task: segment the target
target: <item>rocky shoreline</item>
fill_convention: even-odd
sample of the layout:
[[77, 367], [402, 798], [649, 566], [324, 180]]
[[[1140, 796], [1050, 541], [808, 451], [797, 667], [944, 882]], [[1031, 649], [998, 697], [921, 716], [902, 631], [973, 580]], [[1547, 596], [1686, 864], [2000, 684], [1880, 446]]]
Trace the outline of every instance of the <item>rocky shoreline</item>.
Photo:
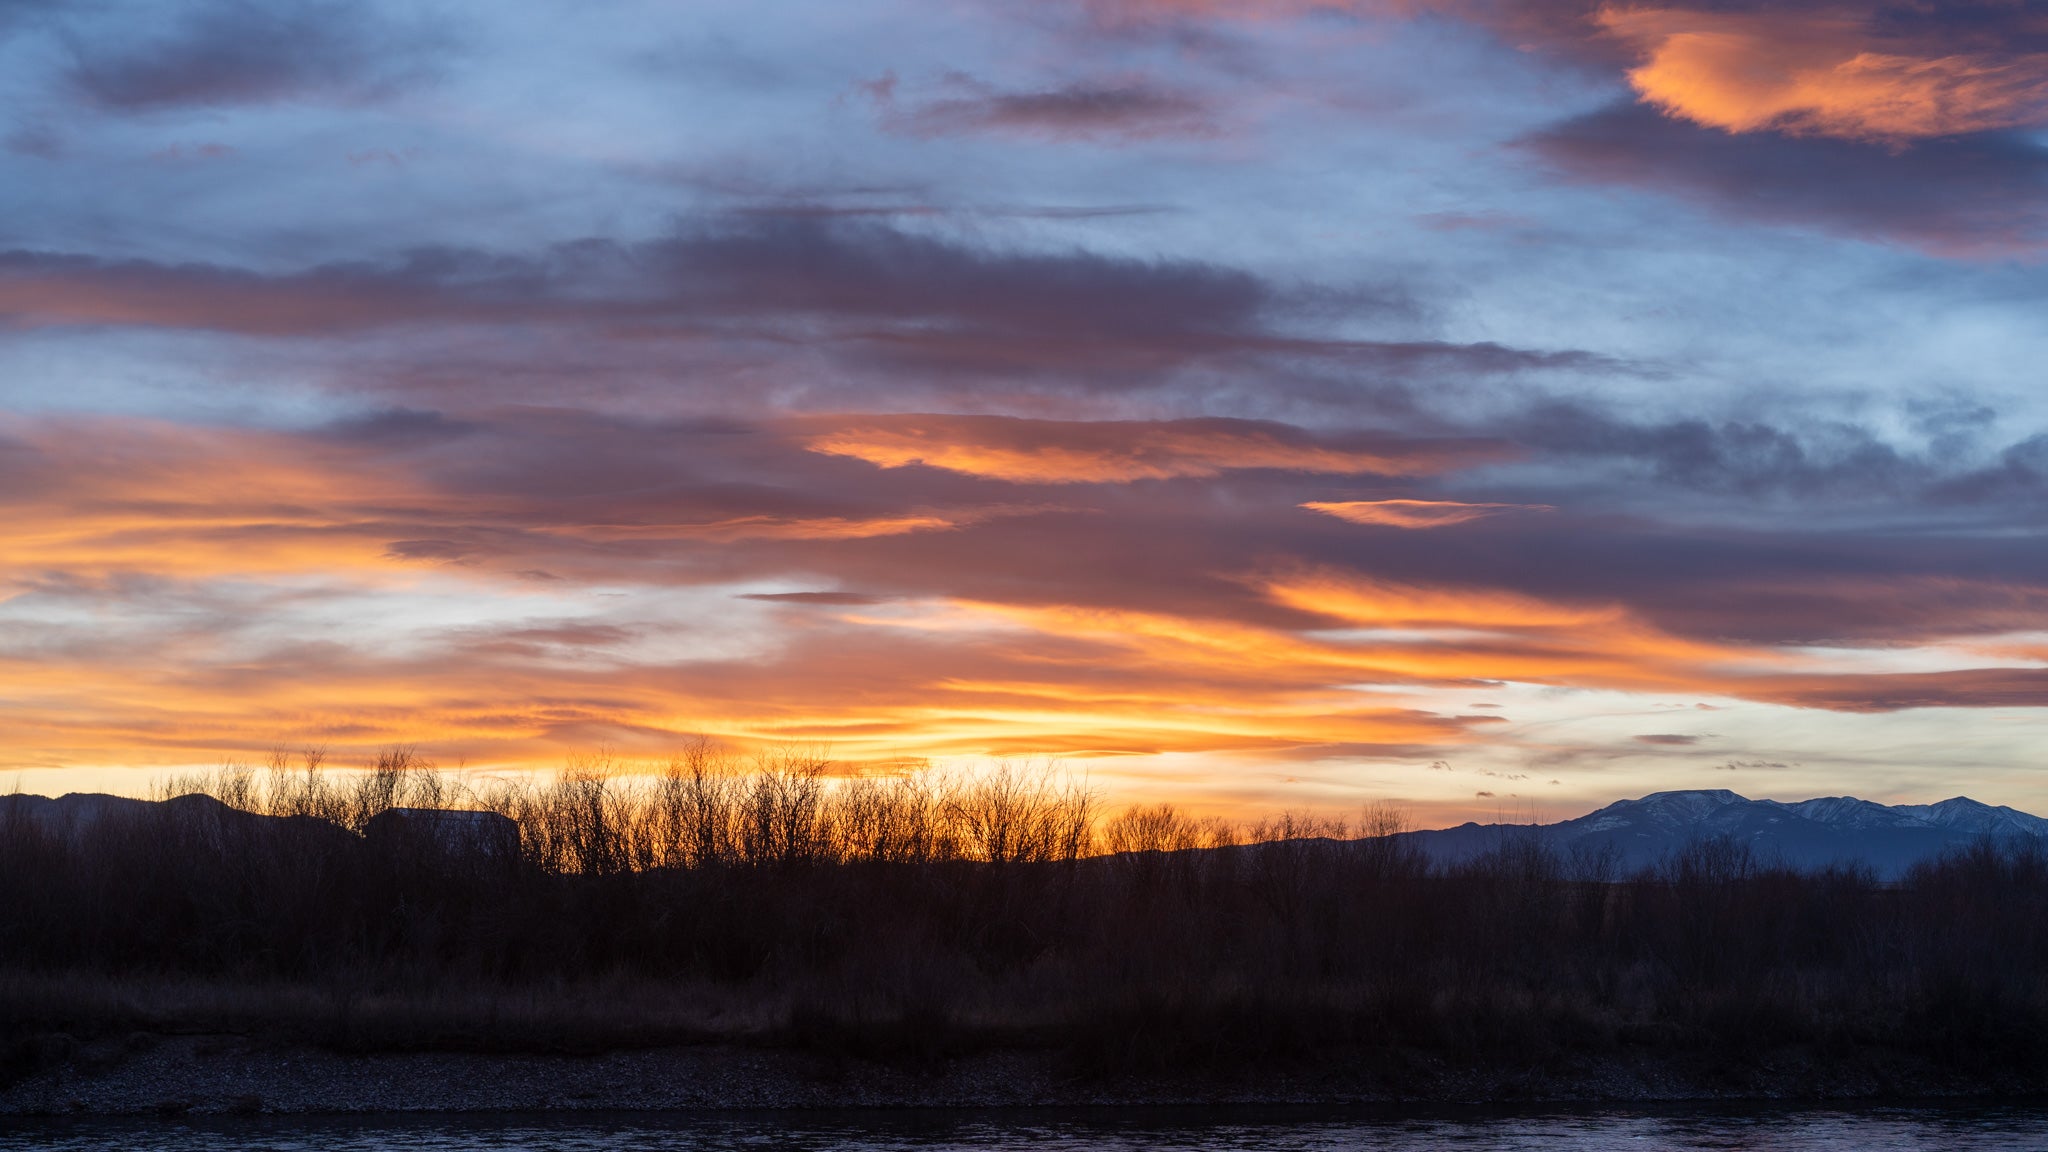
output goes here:
[[1870, 1056], [1847, 1062], [1820, 1062], [1796, 1052], [1732, 1069], [1654, 1055], [1604, 1057], [1546, 1069], [1475, 1068], [1417, 1056], [1391, 1068], [1386, 1060], [1345, 1059], [1294, 1069], [1076, 1080], [1049, 1054], [1025, 1051], [989, 1052], [922, 1066], [904, 1066], [772, 1049], [710, 1045], [619, 1051], [590, 1055], [412, 1052], [349, 1054], [298, 1044], [227, 1035], [135, 1036], [78, 1043], [52, 1038], [40, 1070], [0, 1090], [0, 1115], [155, 1115], [1102, 1106], [1580, 1103], [1760, 1100], [2037, 1099], [2048, 1095], [2048, 1077], [2012, 1073], [1966, 1074], [1907, 1059]]

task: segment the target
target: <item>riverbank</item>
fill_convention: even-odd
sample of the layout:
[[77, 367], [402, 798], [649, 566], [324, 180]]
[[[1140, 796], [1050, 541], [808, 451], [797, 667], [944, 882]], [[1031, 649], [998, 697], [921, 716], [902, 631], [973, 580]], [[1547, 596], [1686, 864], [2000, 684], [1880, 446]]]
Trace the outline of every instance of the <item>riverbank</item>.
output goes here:
[[1995, 1071], [1965, 1073], [1913, 1058], [1872, 1052], [1826, 1062], [1794, 1049], [1736, 1066], [1701, 1058], [1621, 1054], [1548, 1067], [1466, 1067], [1425, 1056], [1352, 1055], [1286, 1068], [1128, 1077], [1076, 1077], [1049, 1053], [993, 1051], [916, 1066], [743, 1046], [699, 1045], [575, 1055], [440, 1052], [342, 1053], [307, 1045], [230, 1035], [135, 1035], [85, 1042], [46, 1036], [43, 1068], [0, 1091], [0, 1115], [284, 1114], [914, 1107], [1128, 1106], [1526, 1102], [1531, 1103], [1767, 1100], [2034, 1099], [2048, 1097], [2048, 1077]]

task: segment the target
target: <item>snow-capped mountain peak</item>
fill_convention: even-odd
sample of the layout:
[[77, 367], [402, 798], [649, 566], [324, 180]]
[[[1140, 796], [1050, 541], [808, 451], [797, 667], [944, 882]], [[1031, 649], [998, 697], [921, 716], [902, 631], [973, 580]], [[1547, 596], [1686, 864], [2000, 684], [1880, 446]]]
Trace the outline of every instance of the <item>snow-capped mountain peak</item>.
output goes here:
[[2006, 835], [2019, 834], [2048, 835], [2048, 820], [2004, 806], [1994, 806], [1961, 796], [1926, 805], [1898, 806], [1899, 811], [1910, 812], [1934, 826], [1972, 835]]
[[[1841, 863], [1864, 863], [1886, 876], [1901, 876], [1912, 864], [1985, 838], [2048, 837], [2048, 820], [2009, 808], [1958, 797], [1928, 805], [1886, 805], [1844, 795], [1797, 801], [1752, 800], [1727, 789], [1658, 792], [1635, 799], [1617, 801], [1587, 815], [1553, 824], [1519, 826], [1515, 834], [1535, 837], [1563, 850], [1615, 851], [1624, 867], [1649, 866], [1692, 843], [1707, 838], [1728, 838], [1756, 853], [1759, 860], [1809, 867]], [[1459, 829], [1412, 833], [1427, 850], [1451, 860], [1498, 844], [1505, 829], [1473, 824]]]
[[1833, 827], [1849, 829], [1916, 827], [1932, 826], [1924, 816], [1903, 807], [1889, 806], [1848, 796], [1818, 798], [1778, 805], [1801, 816]]

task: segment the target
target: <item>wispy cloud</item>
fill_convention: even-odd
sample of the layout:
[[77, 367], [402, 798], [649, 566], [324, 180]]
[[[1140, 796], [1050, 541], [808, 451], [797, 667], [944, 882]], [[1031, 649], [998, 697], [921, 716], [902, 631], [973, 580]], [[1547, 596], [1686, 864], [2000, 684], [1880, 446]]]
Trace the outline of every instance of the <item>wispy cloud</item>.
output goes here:
[[1141, 78], [1075, 82], [1038, 90], [1004, 91], [964, 74], [950, 73], [935, 93], [912, 101], [899, 98], [900, 83], [893, 73], [862, 86], [887, 131], [923, 137], [984, 133], [1056, 140], [1126, 141], [1174, 137], [1208, 138], [1222, 134], [1217, 110], [1204, 98]]
[[915, 464], [1018, 483], [1065, 484], [1215, 476], [1231, 470], [1268, 469], [1316, 474], [1361, 475], [1414, 475], [1448, 470], [1510, 454], [1506, 445], [1475, 440], [1425, 440], [1381, 434], [1319, 435], [1276, 423], [1216, 418], [1153, 422], [1117, 421], [1068, 422], [999, 417], [909, 415], [847, 422], [807, 441], [812, 451], [861, 459], [888, 469]]
[[1629, 103], [1533, 133], [1528, 143], [1575, 179], [1626, 184], [1674, 193], [1735, 216], [1903, 241], [1936, 254], [1976, 259], [2041, 244], [2041, 152], [2027, 133], [2048, 123], [2048, 43], [2032, 6], [1991, 1], [1914, 7], [1855, 0], [1792, 7], [1755, 0], [1693, 5], [1637, 5], [1579, 0], [1082, 0], [1093, 18], [1122, 35], [1171, 36], [1188, 21], [1225, 25], [1345, 17], [1374, 23], [1448, 17], [1575, 71], [1609, 75], [1629, 89]]
[[383, 98], [429, 77], [451, 46], [443, 29], [382, 23], [368, 6], [313, 0], [254, 3], [247, 0], [206, 0], [181, 9], [166, 24], [130, 19], [117, 28], [72, 35], [71, 85], [90, 103], [105, 110], [133, 113], [172, 109], [310, 101], [356, 102]]
[[1550, 511], [1549, 506], [1401, 499], [1357, 501], [1307, 501], [1300, 506], [1357, 524], [1414, 529], [1423, 529], [1452, 526], [1511, 511]]
[[1865, 239], [1898, 241], [1934, 254], [1968, 258], [2000, 258], [2040, 250], [2048, 238], [2048, 212], [2041, 208], [2041, 190], [2048, 185], [2048, 152], [2023, 135], [1994, 133], [1924, 141], [1904, 149], [1840, 139], [1798, 139], [1772, 133], [1735, 135], [1673, 119], [1638, 106], [1621, 106], [1564, 121], [1526, 137], [1521, 146], [1572, 181], [1639, 187], [1693, 201], [1727, 217], [1806, 226]]

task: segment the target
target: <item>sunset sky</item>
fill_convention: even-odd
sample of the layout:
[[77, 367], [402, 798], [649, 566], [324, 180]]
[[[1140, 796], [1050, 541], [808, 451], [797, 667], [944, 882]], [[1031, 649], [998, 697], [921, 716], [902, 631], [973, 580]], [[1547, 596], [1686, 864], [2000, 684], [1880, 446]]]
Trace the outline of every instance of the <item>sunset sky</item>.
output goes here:
[[595, 750], [652, 761], [699, 733], [738, 746], [821, 744], [847, 766], [1058, 759], [1110, 796], [1255, 811], [1401, 801], [1423, 822], [1562, 816], [1663, 787], [1926, 802], [1957, 794], [2048, 812], [2048, 261], [2048, 2], [1627, 5], [1561, 0], [716, 0], [566, 4], [9, 2], [0, 18], [0, 789], [141, 792], [169, 771], [315, 745], [344, 768], [396, 743], [466, 770], [544, 769]]

